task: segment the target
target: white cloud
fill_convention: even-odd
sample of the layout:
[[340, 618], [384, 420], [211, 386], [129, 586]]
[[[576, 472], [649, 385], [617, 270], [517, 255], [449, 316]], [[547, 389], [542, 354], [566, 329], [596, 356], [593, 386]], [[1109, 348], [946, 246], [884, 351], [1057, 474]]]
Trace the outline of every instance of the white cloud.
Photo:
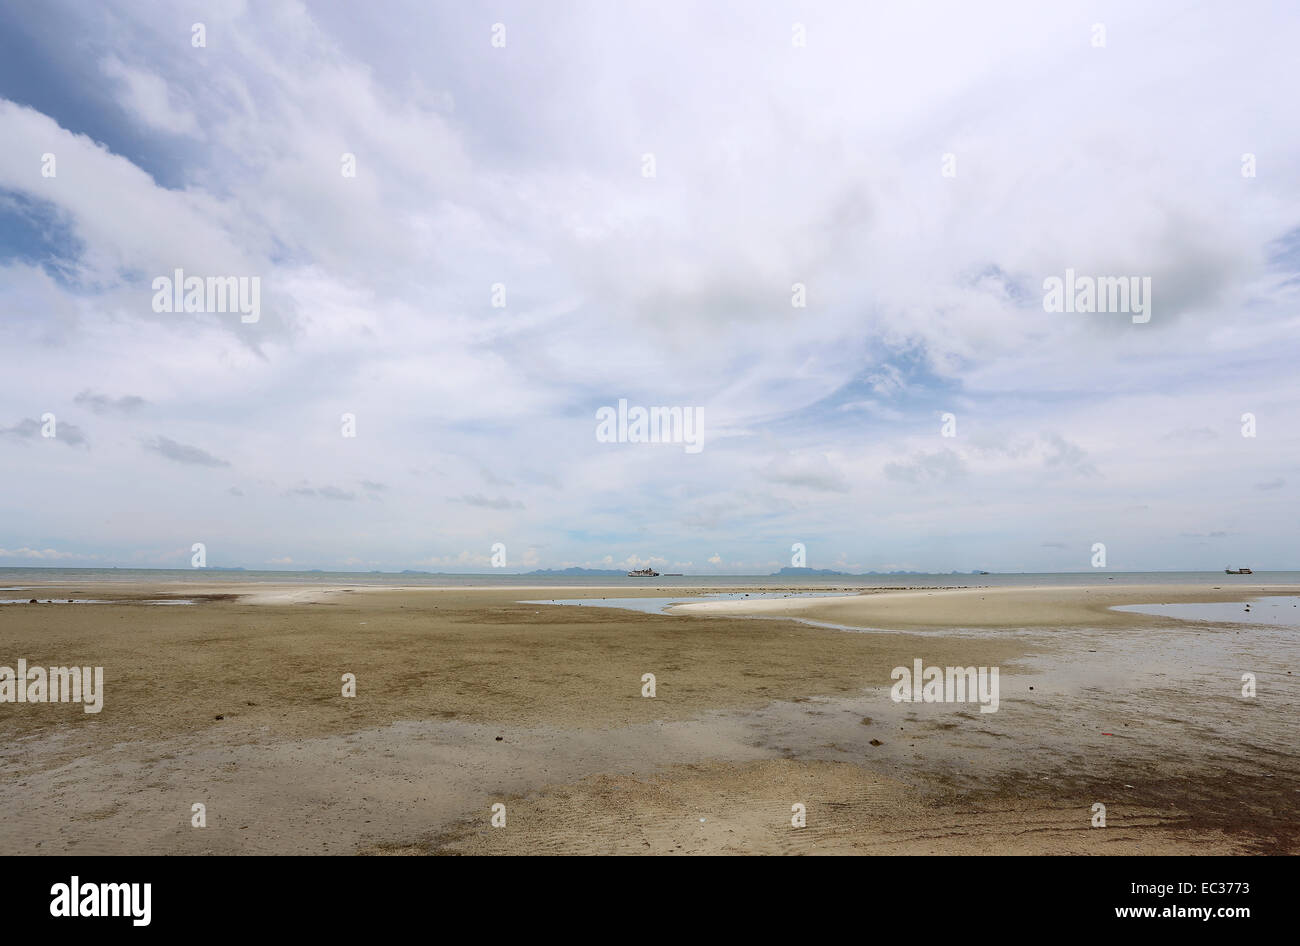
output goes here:
[[[74, 542], [115, 557], [207, 539], [223, 565], [286, 556], [301, 564], [484, 569], [498, 539], [533, 563], [706, 561], [716, 569], [768, 568], [798, 538], [851, 562], [914, 561], [936, 568], [1013, 567], [1042, 561], [1044, 516], [1053, 542], [1096, 529], [1123, 536], [1147, 568], [1182, 562], [1178, 535], [1229, 526], [1242, 546], [1300, 567], [1280, 525], [1300, 512], [1286, 485], [1231, 494], [1221, 483], [1273, 484], [1300, 461], [1294, 346], [1300, 265], [1269, 263], [1278, 237], [1300, 226], [1300, 156], [1291, 121], [1296, 14], [1278, 7], [1206, 25], [1166, 4], [1109, 10], [1110, 49], [1093, 51], [1078, 10], [1015, 2], [1004, 7], [827, 4], [808, 14], [809, 49], [790, 48], [787, 22], [746, 5], [509, 9], [513, 45], [497, 56], [473, 11], [422, 4], [360, 23], [328, 7], [272, 2], [214, 9], [205, 50], [192, 49], [160, 4], [105, 5], [67, 23], [69, 48], [86, 49], [84, 83], [101, 82], [130, 120], [92, 140], [75, 110], [45, 116], [0, 86], [0, 188], [48, 212], [48, 228], [70, 234], [63, 278], [25, 255], [0, 261], [0, 342], [13, 357], [0, 386], [13, 420], [51, 410], [86, 432], [90, 450], [38, 451], [39, 441], [0, 437], [0, 466], [9, 488], [0, 542]], [[594, 442], [593, 408], [618, 399], [705, 407], [710, 435], [698, 457]], [[1042, 312], [1042, 280], [1068, 268], [1152, 275], [1153, 322]], [[151, 312], [149, 279], [181, 267], [191, 273], [260, 276], [263, 318]], [[959, 437], [940, 440], [937, 410], [957, 411]], [[1260, 154], [1260, 178], [1240, 177], [1241, 152]], [[1238, 435], [1243, 411], [1259, 416], [1259, 438]], [[58, 177], [41, 177], [39, 155], [58, 154]], [[640, 177], [642, 152], [656, 153], [659, 177]], [[791, 283], [807, 284], [808, 308], [791, 308]], [[942, 153], [957, 154], [957, 177], [941, 177]], [[341, 153], [357, 155], [357, 177], [340, 175]], [[341, 414], [356, 415], [357, 437], [340, 435]], [[505, 284], [507, 307], [491, 307], [492, 284]], [[105, 409], [128, 394], [148, 409]]]
[[199, 127], [194, 115], [185, 109], [175, 107], [167, 84], [162, 77], [141, 68], [128, 66], [115, 56], [108, 56], [100, 63], [103, 73], [120, 84], [119, 100], [124, 108], [134, 117], [152, 129], [180, 135], [199, 135]]
[[0, 548], [0, 559], [58, 560], [96, 558], [97, 556], [63, 552], [52, 549], [36, 549], [24, 547], [12, 550]]

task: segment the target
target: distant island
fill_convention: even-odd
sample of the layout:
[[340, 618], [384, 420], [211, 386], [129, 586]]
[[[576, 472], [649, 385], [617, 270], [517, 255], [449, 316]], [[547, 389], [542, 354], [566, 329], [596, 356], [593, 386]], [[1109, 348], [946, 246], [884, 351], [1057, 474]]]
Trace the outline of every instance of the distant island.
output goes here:
[[627, 577], [626, 570], [595, 569], [576, 567], [570, 567], [565, 569], [540, 569], [525, 573], [530, 576], [578, 576], [597, 577], [601, 576], [612, 577]]
[[816, 569], [808, 567], [784, 567], [777, 572], [770, 575], [770, 577], [809, 576], [813, 575], [834, 576], [851, 576], [851, 574], [830, 569]]
[[[897, 570], [885, 572], [875, 571], [870, 571], [862, 573], [849, 573], [828, 569], [815, 569], [807, 567], [791, 567], [787, 566], [772, 574], [768, 577], [819, 576], [844, 577], [862, 577], [870, 575], [914, 575], [943, 574], [908, 570]], [[954, 570], [946, 574], [957, 575], [988, 575], [987, 571], [975, 570], [967, 572], [962, 572]]]

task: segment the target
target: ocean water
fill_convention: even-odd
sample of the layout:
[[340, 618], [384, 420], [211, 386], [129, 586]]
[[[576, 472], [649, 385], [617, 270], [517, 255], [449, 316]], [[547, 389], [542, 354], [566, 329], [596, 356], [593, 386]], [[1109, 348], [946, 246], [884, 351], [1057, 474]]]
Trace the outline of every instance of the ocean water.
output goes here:
[[1240, 586], [1300, 584], [1300, 571], [1259, 571], [1249, 576], [1225, 575], [1222, 570], [1207, 572], [1113, 572], [1102, 569], [1064, 573], [916, 574], [848, 576], [788, 575], [771, 576], [691, 575], [681, 577], [631, 578], [624, 576], [566, 576], [519, 573], [449, 574], [266, 570], [79, 568], [0, 567], [0, 592], [20, 590], [42, 584], [63, 585], [80, 581], [108, 581], [165, 583], [282, 583], [449, 587], [496, 586], [648, 588], [653, 589], [756, 588], [766, 586], [815, 590], [876, 588], [1090, 586], [1208, 583], [1228, 589]]

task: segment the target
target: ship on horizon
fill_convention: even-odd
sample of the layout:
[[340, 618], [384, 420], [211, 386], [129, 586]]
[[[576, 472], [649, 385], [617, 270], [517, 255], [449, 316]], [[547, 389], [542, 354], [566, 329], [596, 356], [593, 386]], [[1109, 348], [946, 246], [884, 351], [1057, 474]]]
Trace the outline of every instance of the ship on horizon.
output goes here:
[[1234, 574], [1247, 575], [1254, 574], [1250, 568], [1241, 568], [1235, 569], [1225, 568], [1225, 574]]
[[655, 571], [652, 568], [648, 567], [643, 569], [634, 570], [627, 572], [627, 577], [659, 577], [659, 573]]

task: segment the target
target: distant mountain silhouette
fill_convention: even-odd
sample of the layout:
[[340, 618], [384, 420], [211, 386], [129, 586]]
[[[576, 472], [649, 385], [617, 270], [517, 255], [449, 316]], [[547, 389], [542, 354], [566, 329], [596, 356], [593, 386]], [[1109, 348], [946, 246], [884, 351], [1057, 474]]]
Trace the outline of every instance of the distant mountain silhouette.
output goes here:
[[607, 576], [626, 577], [626, 570], [593, 569], [576, 567], [570, 567], [562, 570], [552, 569], [543, 569], [535, 570], [525, 574], [539, 576]]
[[[942, 574], [946, 573], [933, 573], [908, 570], [896, 570], [887, 572], [873, 571], [861, 573], [849, 573], [827, 569], [815, 569], [807, 567], [785, 567], [768, 577], [819, 576], [861, 577], [876, 575], [913, 575]], [[955, 570], [945, 574], [956, 575], [981, 575], [989, 573], [979, 570], [973, 570], [969, 572], [960, 572]]]
[[769, 577], [792, 576], [825, 575], [826, 576], [851, 576], [851, 573], [847, 573], [828, 569], [815, 569], [807, 567], [784, 567]]

